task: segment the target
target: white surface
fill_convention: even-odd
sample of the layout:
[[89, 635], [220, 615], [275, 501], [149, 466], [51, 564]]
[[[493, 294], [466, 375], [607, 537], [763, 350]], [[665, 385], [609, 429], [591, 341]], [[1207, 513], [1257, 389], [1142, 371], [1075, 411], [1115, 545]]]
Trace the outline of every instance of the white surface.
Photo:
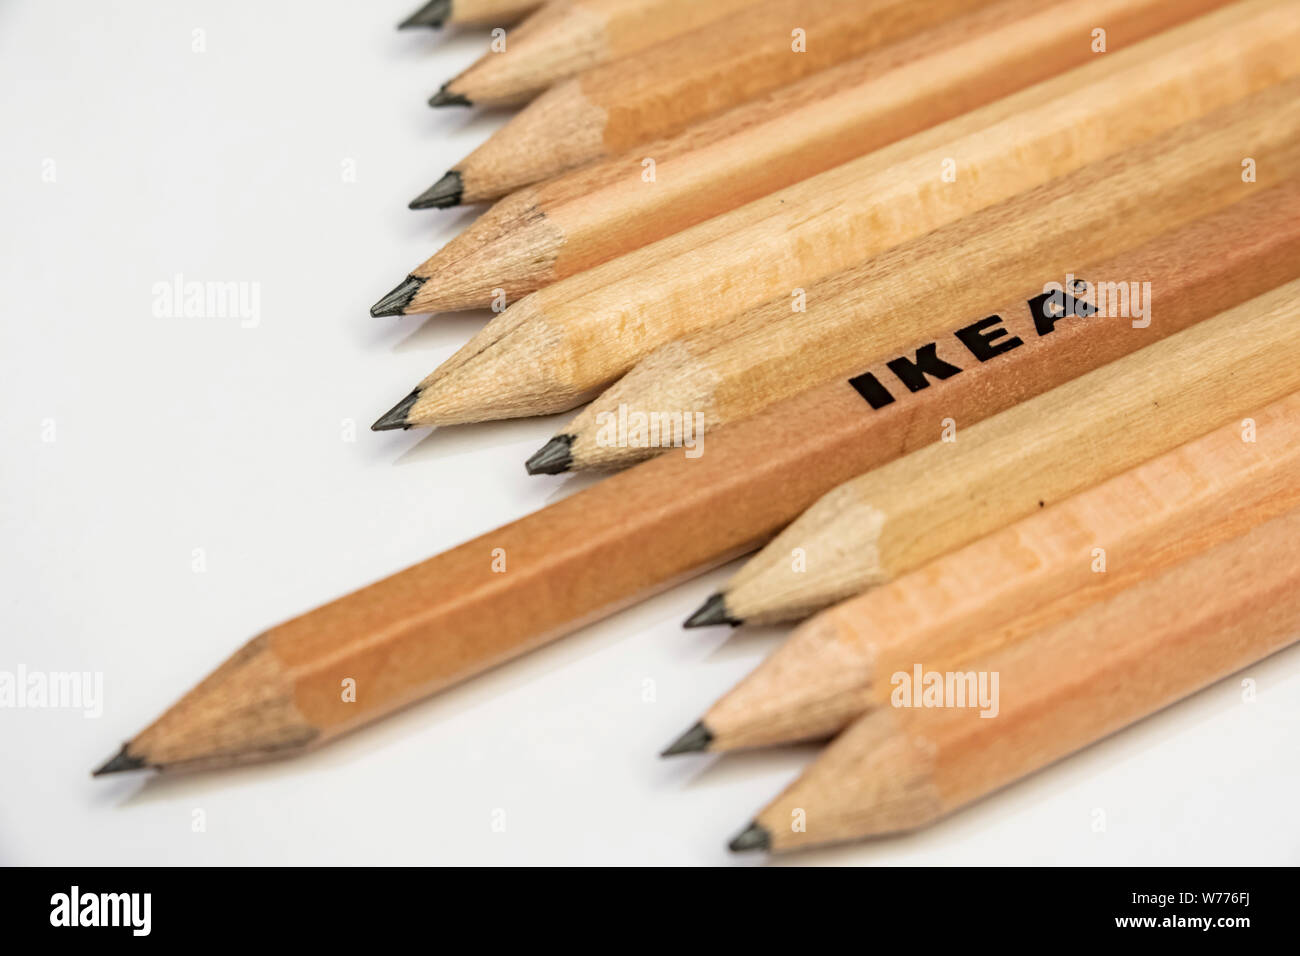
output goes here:
[[[103, 671], [107, 704], [99, 720], [64, 710], [0, 710], [0, 862], [37, 864], [192, 863], [760, 863], [727, 855], [723, 843], [814, 754], [813, 749], [661, 762], [654, 754], [774, 646], [781, 632], [683, 632], [678, 624], [726, 574], [718, 571], [300, 760], [196, 778], [91, 780], [87, 772], [256, 631], [568, 494], [583, 482], [528, 478], [520, 465], [560, 421], [529, 421], [435, 433], [370, 433], [366, 426], [483, 322], [482, 315], [371, 320], [366, 308], [471, 218], [470, 212], [408, 212], [404, 204], [494, 129], [501, 118], [427, 109], [424, 98], [477, 54], [484, 34], [398, 33], [392, 28], [416, 0], [120, 3], [11, 1], [0, 8], [0, 196], [3, 200], [0, 509], [0, 670]], [[800, 856], [793, 863], [1299, 863], [1300, 648], [1250, 668], [1259, 696], [1244, 704], [1236, 677], [919, 835]], [[259, 282], [261, 323], [245, 329], [237, 318], [155, 318], [153, 286], [180, 273], [190, 280]], [[192, 571], [193, 549], [203, 548], [207, 572]], [[206, 52], [193, 52], [194, 30], [205, 30]], [[495, 810], [505, 810], [505, 833], [492, 830]], [[192, 831], [195, 809], [206, 815], [206, 832]]]

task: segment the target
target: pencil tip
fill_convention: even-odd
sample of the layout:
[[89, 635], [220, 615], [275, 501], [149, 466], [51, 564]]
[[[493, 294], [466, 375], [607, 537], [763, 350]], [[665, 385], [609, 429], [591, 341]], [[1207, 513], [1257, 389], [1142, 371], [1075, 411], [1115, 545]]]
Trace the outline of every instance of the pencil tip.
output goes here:
[[697, 723], [676, 739], [671, 745], [661, 752], [660, 756], [665, 757], [685, 753], [699, 752], [707, 750], [713, 739], [713, 734], [702, 721]]
[[463, 193], [463, 181], [460, 173], [453, 169], [408, 204], [409, 209], [448, 208], [460, 205]]
[[445, 83], [428, 101], [428, 105], [436, 108], [450, 106], [460, 106], [469, 107], [473, 105], [467, 97], [449, 90], [449, 83]]
[[724, 594], [716, 593], [711, 596], [685, 621], [683, 627], [692, 628], [729, 624], [733, 626], [739, 626], [742, 621], [731, 616], [727, 611]]
[[731, 840], [728, 848], [733, 852], [743, 852], [753, 850], [766, 850], [770, 848], [771, 842], [770, 833], [763, 827], [754, 821], [746, 829]]
[[531, 456], [524, 464], [529, 475], [548, 474], [560, 474], [569, 471], [572, 465], [571, 449], [575, 435], [562, 434], [551, 438], [545, 445]]
[[412, 426], [407, 420], [408, 413], [418, 400], [421, 391], [418, 387], [375, 422], [370, 428], [374, 431], [378, 431], [402, 429], [408, 429]]
[[450, 16], [452, 0], [430, 0], [398, 25], [398, 29], [407, 29], [412, 27], [423, 26], [434, 28], [441, 28]]
[[380, 317], [402, 315], [426, 280], [409, 274], [402, 282], [371, 307], [370, 311], [371, 317]]
[[108, 774], [131, 771], [147, 767], [146, 761], [129, 753], [127, 744], [123, 744], [119, 752], [92, 773], [93, 776], [98, 777]]

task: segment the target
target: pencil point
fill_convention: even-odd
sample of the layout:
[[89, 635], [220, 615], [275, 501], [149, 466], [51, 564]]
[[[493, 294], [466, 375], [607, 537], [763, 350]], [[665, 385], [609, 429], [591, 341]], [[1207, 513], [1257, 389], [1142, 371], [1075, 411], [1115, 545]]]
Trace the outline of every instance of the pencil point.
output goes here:
[[733, 626], [740, 626], [742, 620], [731, 617], [726, 608], [725, 597], [720, 593], [715, 593], [685, 621], [683, 627], [692, 628], [729, 624]]
[[369, 310], [372, 317], [381, 317], [405, 314], [406, 309], [426, 280], [409, 274], [401, 283], [387, 294]]
[[448, 88], [449, 84], [445, 84], [428, 100], [428, 105], [436, 108], [448, 106], [462, 106], [469, 107], [473, 105], [466, 96], [452, 92]]
[[397, 29], [405, 29], [420, 26], [425, 26], [433, 28], [441, 28], [450, 16], [452, 0], [430, 0], [400, 24]]
[[770, 832], [756, 822], [750, 824], [748, 828], [732, 839], [729, 844], [729, 849], [733, 852], [743, 852], [753, 850], [766, 850], [770, 848], [771, 842]]
[[407, 415], [418, 400], [421, 391], [418, 387], [375, 422], [370, 428], [374, 431], [378, 431], [402, 429], [408, 429], [412, 426], [407, 421]]
[[685, 753], [701, 752], [707, 750], [713, 739], [713, 734], [702, 721], [696, 723], [660, 754], [661, 757], [665, 757]]
[[123, 744], [119, 752], [92, 773], [96, 777], [108, 774], [131, 771], [144, 768], [148, 765], [143, 759], [128, 754], [128, 744]]
[[463, 182], [460, 172], [451, 169], [438, 181], [409, 203], [408, 209], [448, 208], [460, 205], [463, 192]]
[[571, 449], [574, 439], [574, 435], [562, 434], [552, 438], [528, 459], [525, 466], [529, 475], [546, 474], [560, 474], [569, 471], [572, 465]]

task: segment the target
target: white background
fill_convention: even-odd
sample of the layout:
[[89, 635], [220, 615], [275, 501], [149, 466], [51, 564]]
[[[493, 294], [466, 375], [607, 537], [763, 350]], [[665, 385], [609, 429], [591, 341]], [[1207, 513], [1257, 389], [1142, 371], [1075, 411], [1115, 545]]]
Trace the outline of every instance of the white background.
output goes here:
[[[726, 757], [658, 759], [655, 753], [774, 647], [782, 631], [682, 631], [678, 624], [732, 569], [697, 580], [308, 756], [279, 764], [192, 777], [90, 779], [90, 770], [255, 632], [580, 489], [583, 479], [527, 478], [521, 463], [565, 418], [420, 433], [370, 433], [366, 427], [484, 322], [483, 314], [372, 320], [367, 307], [472, 218], [468, 211], [410, 213], [404, 205], [491, 132], [503, 118], [427, 108], [424, 99], [485, 47], [486, 33], [395, 32], [416, 1], [9, 2], [0, 7], [0, 290], [4, 303], [0, 349], [0, 670], [102, 671], [107, 703], [99, 720], [60, 710], [0, 710], [0, 862], [36, 864], [201, 863], [528, 863], [757, 864], [762, 857], [729, 857], [723, 843], [816, 752], [812, 747]], [[798, 855], [790, 863], [1300, 863], [1300, 819], [1294, 809], [1300, 751], [1300, 648], [1294, 648], [917, 835]], [[188, 280], [260, 283], [261, 320], [155, 318], [152, 286], [181, 274]], [[1241, 677], [1256, 681], [1257, 701], [1242, 703]], [[193, 573], [193, 549], [203, 549], [207, 572]], [[505, 810], [505, 833], [491, 829], [495, 810]], [[206, 832], [192, 832], [194, 811], [204, 811]], [[206, 53], [192, 50], [195, 29], [204, 31]]]

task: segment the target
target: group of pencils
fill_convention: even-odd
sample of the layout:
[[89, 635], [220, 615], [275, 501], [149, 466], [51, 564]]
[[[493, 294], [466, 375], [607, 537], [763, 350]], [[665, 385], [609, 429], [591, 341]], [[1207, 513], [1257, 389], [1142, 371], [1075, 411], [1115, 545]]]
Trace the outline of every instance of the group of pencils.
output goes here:
[[432, 0], [402, 25], [497, 25], [491, 51], [433, 95], [432, 106], [522, 106], [501, 129], [410, 204], [414, 209], [494, 202], [467, 230], [414, 269], [371, 310], [380, 316], [492, 307], [486, 326], [374, 424], [382, 430], [558, 413], [589, 403], [527, 462], [529, 472], [618, 471], [582, 492], [257, 636], [98, 771], [211, 767], [298, 753], [751, 550], [758, 551], [686, 624], [802, 622], [782, 647], [666, 751], [719, 751], [833, 737], [821, 756], [731, 844], [778, 851], [920, 827], [1292, 643], [1300, 624], [1300, 0], [551, 0]]

